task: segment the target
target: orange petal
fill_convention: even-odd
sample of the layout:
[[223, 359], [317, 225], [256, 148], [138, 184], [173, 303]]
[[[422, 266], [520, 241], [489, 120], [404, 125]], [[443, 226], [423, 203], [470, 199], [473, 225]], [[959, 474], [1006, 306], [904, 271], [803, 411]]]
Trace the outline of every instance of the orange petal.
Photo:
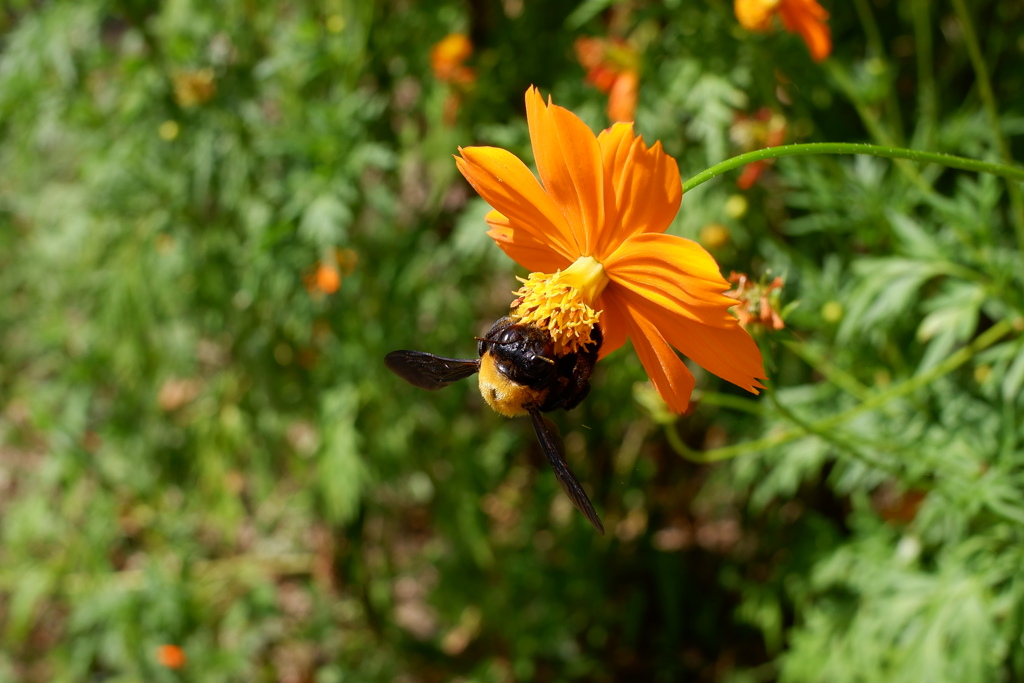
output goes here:
[[617, 175], [617, 170], [622, 168], [628, 156], [635, 137], [632, 123], [620, 122], [601, 132], [598, 137], [598, 141], [602, 156], [608, 186], [614, 186]]
[[695, 383], [694, 376], [660, 333], [655, 325], [637, 310], [632, 308], [620, 297], [607, 297], [606, 302], [608, 306], [604, 312], [615, 311], [614, 314], [627, 322], [628, 334], [645, 370], [659, 393], [673, 412], [681, 414], [686, 411]]
[[537, 89], [531, 86], [526, 95], [527, 119], [536, 163], [544, 188], [558, 207], [574, 238], [577, 256], [592, 254], [592, 244], [604, 229], [604, 177], [600, 151], [595, 135], [583, 121], [566, 109], [550, 104], [546, 105]]
[[763, 387], [758, 380], [765, 379], [760, 350], [749, 334], [735, 321], [726, 327], [713, 327], [678, 316], [650, 301], [629, 291], [619, 289], [614, 292], [614, 297], [628, 307], [631, 315], [639, 315], [647, 318], [655, 325], [665, 340], [685, 355], [710, 372], [752, 393]]
[[494, 208], [514, 222], [515, 226], [530, 233], [537, 241], [549, 244], [551, 248], [572, 261], [578, 256], [574, 239], [557, 206], [523, 162], [506, 150], [492, 147], [468, 147], [458, 149], [462, 157], [456, 157], [457, 167], [483, 199]]
[[[616, 221], [608, 223], [594, 254], [600, 261], [633, 235], [644, 233], [663, 233], [669, 226], [678, 212], [682, 197], [681, 180], [677, 164], [674, 159], [663, 151], [660, 142], [648, 149], [642, 137], [638, 136], [631, 142], [627, 156], [622, 160], [622, 138], [614, 156], [615, 165], [612, 171], [616, 211]], [[606, 154], [605, 159], [609, 159], [610, 154]]]
[[734, 0], [734, 12], [740, 24], [748, 30], [760, 32], [768, 30], [771, 26], [772, 14], [777, 8], [778, 0], [771, 2], [764, 0]]
[[609, 119], [615, 122], [630, 122], [634, 120], [635, 113], [638, 97], [639, 78], [637, 72], [633, 70], [625, 70], [616, 79], [609, 93], [609, 97], [607, 111]]
[[633, 236], [603, 262], [605, 273], [613, 284], [608, 286], [630, 291], [657, 304], [674, 315], [682, 316], [703, 324], [721, 327], [734, 324], [735, 320], [727, 310], [737, 302], [723, 293], [731, 287], [720, 274], [714, 258], [699, 244], [691, 240], [671, 235], [647, 233]]
[[598, 356], [599, 360], [622, 347], [628, 337], [628, 320], [614, 301], [614, 296], [611, 301], [605, 299], [603, 292], [597, 302], [596, 307], [601, 313], [599, 323], [603, 336], [603, 342]]
[[598, 66], [602, 63], [606, 49], [606, 42], [597, 38], [581, 36], [576, 39], [574, 43], [574, 49], [578, 60], [585, 69], [592, 69]]
[[821, 61], [828, 57], [831, 51], [831, 43], [830, 30], [826, 21], [829, 16], [828, 12], [814, 0], [782, 0], [779, 9], [779, 13], [786, 30], [798, 33], [807, 45], [814, 61]]
[[545, 242], [538, 241], [527, 228], [521, 226], [517, 228], [516, 223], [493, 209], [484, 218], [491, 228], [488, 234], [507, 255], [517, 263], [531, 272], [553, 273], [567, 268], [572, 263], [566, 257], [555, 251]]
[[[610, 232], [612, 227], [620, 223], [616, 206], [616, 199], [614, 189], [616, 181], [629, 156], [630, 151], [635, 138], [632, 123], [619, 122], [601, 132], [598, 137], [598, 143], [601, 151], [604, 171], [604, 183], [607, 190], [604, 194], [605, 210], [605, 232]], [[603, 235], [598, 241], [597, 252], [601, 249], [601, 245], [609, 239], [607, 235]]]

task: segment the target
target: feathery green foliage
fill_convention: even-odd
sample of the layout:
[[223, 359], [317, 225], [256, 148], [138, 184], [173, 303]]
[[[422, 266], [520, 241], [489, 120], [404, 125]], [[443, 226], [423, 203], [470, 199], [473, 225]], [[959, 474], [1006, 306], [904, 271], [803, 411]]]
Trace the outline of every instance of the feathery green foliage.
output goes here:
[[[525, 423], [491, 414], [468, 381], [431, 395], [401, 383], [381, 363], [390, 349], [418, 348], [453, 357], [475, 356], [476, 336], [505, 312], [519, 271], [486, 236], [485, 205], [458, 175], [451, 157], [459, 145], [500, 145], [531, 161], [521, 97], [532, 83], [599, 129], [607, 126], [606, 96], [586, 83], [572, 46], [580, 35], [623, 37], [641, 62], [636, 129], [677, 157], [684, 178], [769, 141], [743, 142], [741, 119], [766, 108], [785, 121], [785, 142], [867, 143], [961, 156], [1019, 169], [1024, 129], [1023, 5], [1012, 0], [829, 3], [833, 56], [816, 64], [795, 34], [745, 32], [728, 3], [615, 1], [419, 3], [326, 0], [322, 2], [16, 0], [0, 13], [0, 646], [0, 681], [564, 681], [1012, 681], [1024, 678], [1024, 187], [1012, 179], [904, 160], [844, 155], [780, 157], [746, 190], [728, 173], [688, 191], [672, 232], [705, 242], [724, 269], [784, 280], [779, 303], [786, 329], [758, 332], [771, 382], [761, 397], [747, 396], [698, 371], [697, 408], [683, 419], [667, 416], [628, 349], [602, 360], [584, 405], [557, 417], [571, 462], [610, 530], [599, 538], [562, 495]], [[431, 47], [453, 31], [473, 39], [472, 84], [446, 83], [431, 72]], [[179, 645], [188, 660], [180, 670], [160, 665], [158, 647]]]

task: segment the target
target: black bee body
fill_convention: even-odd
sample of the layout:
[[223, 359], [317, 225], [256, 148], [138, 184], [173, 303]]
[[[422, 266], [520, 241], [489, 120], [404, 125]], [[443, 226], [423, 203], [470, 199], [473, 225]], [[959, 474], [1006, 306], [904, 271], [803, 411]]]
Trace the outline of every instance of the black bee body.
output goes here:
[[522, 324], [507, 316], [498, 320], [483, 338], [478, 338], [478, 360], [446, 358], [419, 351], [393, 351], [386, 356], [385, 363], [388, 368], [413, 385], [430, 390], [436, 390], [480, 372], [479, 386], [482, 396], [495, 411], [509, 417], [529, 414], [542, 448], [561, 486], [569, 498], [599, 532], [604, 533], [603, 526], [586, 493], [565, 462], [563, 445], [555, 426], [540, 413], [561, 409], [568, 410], [577, 406], [590, 392], [590, 379], [603, 338], [600, 328], [595, 325], [591, 331], [592, 342], [583, 349], [558, 356], [554, 352], [555, 345], [549, 333], [534, 325]]
[[[592, 341], [584, 350], [559, 356], [554, 355], [554, 345], [549, 334], [536, 326], [517, 324], [509, 316], [498, 320], [484, 338], [478, 339], [478, 353], [481, 358], [481, 392], [496, 411], [509, 416], [525, 414], [527, 405], [535, 405], [542, 413], [560, 409], [569, 410], [577, 406], [589, 393], [591, 376], [603, 338], [599, 327], [592, 328]], [[509, 400], [501, 402], [497, 387], [486, 385], [495, 383], [503, 386], [512, 383], [522, 389], [518, 392], [512, 391]], [[499, 377], [490, 379], [485, 366], [492, 363]]]

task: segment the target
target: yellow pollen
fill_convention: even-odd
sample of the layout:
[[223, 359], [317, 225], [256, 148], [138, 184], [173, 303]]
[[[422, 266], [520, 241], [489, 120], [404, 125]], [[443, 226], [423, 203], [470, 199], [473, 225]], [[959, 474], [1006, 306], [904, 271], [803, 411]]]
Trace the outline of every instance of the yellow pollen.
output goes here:
[[519, 323], [534, 325], [548, 332], [553, 342], [555, 355], [561, 356], [577, 352], [593, 342], [591, 333], [599, 318], [602, 311], [595, 311], [591, 306], [609, 281], [600, 263], [591, 256], [580, 258], [564, 271], [559, 271], [554, 274], [532, 273], [527, 279], [517, 278], [524, 284], [515, 294], [518, 298], [512, 303], [511, 317]]

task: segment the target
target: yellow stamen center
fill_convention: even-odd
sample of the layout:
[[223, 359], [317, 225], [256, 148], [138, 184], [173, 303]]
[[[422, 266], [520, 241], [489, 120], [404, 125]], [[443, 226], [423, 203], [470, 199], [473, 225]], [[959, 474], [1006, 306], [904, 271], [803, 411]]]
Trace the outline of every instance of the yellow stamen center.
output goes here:
[[600, 262], [591, 256], [579, 257], [568, 269], [553, 274], [533, 273], [526, 279], [518, 278], [524, 285], [515, 293], [518, 298], [512, 303], [511, 317], [520, 323], [534, 325], [548, 332], [554, 344], [554, 353], [559, 356], [577, 352], [592, 342], [591, 332], [598, 321], [601, 311], [596, 311], [591, 307], [609, 281]]

